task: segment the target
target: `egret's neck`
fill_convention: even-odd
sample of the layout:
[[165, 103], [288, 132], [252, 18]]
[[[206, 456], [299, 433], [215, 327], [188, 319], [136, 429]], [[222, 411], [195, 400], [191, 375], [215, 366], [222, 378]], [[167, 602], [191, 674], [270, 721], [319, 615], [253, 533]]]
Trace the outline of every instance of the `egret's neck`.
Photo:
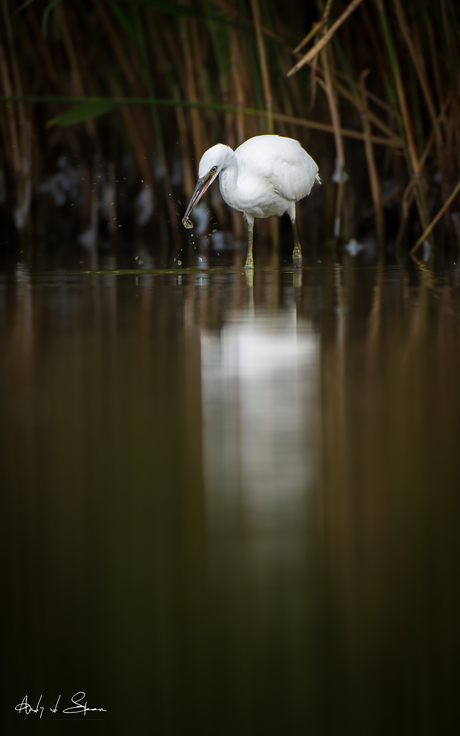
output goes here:
[[237, 186], [238, 172], [238, 165], [235, 153], [230, 149], [227, 154], [225, 166], [221, 171], [219, 177], [219, 185], [221, 194], [223, 198], [230, 206], [234, 206], [233, 201]]

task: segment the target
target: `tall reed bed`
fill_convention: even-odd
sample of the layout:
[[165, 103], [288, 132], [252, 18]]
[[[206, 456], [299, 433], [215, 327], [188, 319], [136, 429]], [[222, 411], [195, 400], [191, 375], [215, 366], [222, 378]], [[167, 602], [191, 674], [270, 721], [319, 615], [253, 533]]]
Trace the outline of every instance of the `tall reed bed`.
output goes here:
[[[317, 201], [317, 238], [354, 238], [367, 229], [375, 232], [382, 253], [387, 242], [413, 250], [427, 238], [453, 253], [460, 244], [459, 182], [460, 178], [460, 8], [454, 0], [442, 0], [437, 4], [407, 0], [319, 0], [310, 4], [287, 0], [281, 4], [272, 0], [129, 0], [54, 0], [50, 2], [1, 0], [0, 51], [0, 201], [5, 219], [14, 214], [14, 226], [21, 231], [32, 229], [39, 188], [62, 156], [80, 171], [79, 198], [77, 205], [81, 228], [90, 223], [95, 237], [102, 222], [114, 233], [117, 223], [130, 221], [130, 201], [143, 202], [144, 219], [156, 219], [161, 232], [171, 234], [174, 251], [180, 247], [180, 209], [193, 191], [198, 161], [204, 150], [219, 140], [235, 147], [250, 136], [273, 132], [298, 138], [318, 161], [324, 184]], [[225, 211], [216, 192], [211, 194], [211, 205], [219, 226], [231, 226], [241, 236], [241, 219]]]

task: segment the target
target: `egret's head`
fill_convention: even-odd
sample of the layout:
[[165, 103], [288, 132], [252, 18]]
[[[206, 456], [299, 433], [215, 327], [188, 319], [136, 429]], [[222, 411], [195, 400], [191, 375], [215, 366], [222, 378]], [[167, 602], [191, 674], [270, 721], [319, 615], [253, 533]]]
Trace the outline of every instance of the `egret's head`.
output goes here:
[[233, 151], [228, 146], [221, 144], [217, 144], [206, 151], [201, 158], [199, 166], [199, 178], [194, 192], [182, 221], [184, 227], [189, 228], [193, 227], [189, 217], [194, 208], [210, 186], [225, 166], [228, 153]]
[[223, 168], [224, 168], [228, 153], [233, 152], [231, 148], [221, 143], [215, 145], [204, 153], [200, 161], [198, 175], [200, 179], [212, 173], [213, 178], [218, 175]]

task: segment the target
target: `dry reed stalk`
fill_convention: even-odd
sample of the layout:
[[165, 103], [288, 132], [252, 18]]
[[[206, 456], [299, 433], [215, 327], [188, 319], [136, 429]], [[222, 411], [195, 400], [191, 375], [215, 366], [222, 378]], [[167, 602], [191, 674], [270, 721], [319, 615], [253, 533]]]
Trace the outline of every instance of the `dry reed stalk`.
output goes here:
[[[402, 188], [398, 185], [391, 191], [383, 197], [381, 196], [380, 200], [383, 207], [389, 204], [402, 195]], [[376, 216], [376, 211], [375, 206], [369, 206], [360, 216], [359, 221], [361, 222], [369, 218]]]
[[[318, 71], [319, 55], [316, 55], [310, 65], [310, 83], [311, 87], [310, 96], [310, 102], [309, 109], [313, 109], [315, 105], [317, 88]], [[321, 19], [317, 26], [320, 26], [323, 30], [323, 35], [327, 29], [327, 25], [333, 0], [327, 0], [327, 4]], [[302, 46], [310, 40], [306, 38], [301, 42], [300, 46]], [[294, 54], [298, 52], [299, 46], [294, 50]], [[308, 34], [311, 38], [313, 35]]]
[[240, 77], [238, 68], [239, 48], [237, 34], [234, 28], [231, 32], [231, 68], [236, 101], [238, 108], [236, 115], [236, 134], [237, 144], [240, 145], [244, 140], [244, 115], [243, 111], [244, 105], [244, 92]]
[[[128, 128], [133, 146], [134, 155], [138, 165], [141, 176], [150, 188], [154, 191], [155, 185], [151, 168], [149, 164], [151, 146], [149, 142], [151, 138], [151, 125], [147, 120], [146, 111], [136, 110], [131, 109], [126, 106], [122, 106], [122, 114]], [[112, 47], [113, 51], [132, 93], [141, 93], [143, 89], [139, 81], [142, 71], [138, 53], [132, 54], [128, 59], [128, 53], [118, 32], [106, 11], [103, 2], [96, 0], [96, 11]], [[109, 81], [110, 86], [120, 94], [120, 88], [114, 81], [111, 74]]]
[[335, 95], [333, 83], [333, 78], [332, 63], [330, 51], [330, 46], [322, 51], [322, 62], [325, 79], [325, 83], [321, 82], [327, 97], [334, 135], [337, 159], [339, 166], [339, 179], [337, 193], [334, 227], [334, 238], [340, 237], [341, 229], [342, 208], [343, 198], [345, 157], [338, 104]]
[[[24, 229], [28, 224], [32, 190], [32, 162], [31, 125], [27, 117], [24, 102], [18, 102], [17, 107], [17, 120], [12, 110], [10, 130], [12, 134], [14, 129], [14, 138], [12, 142], [16, 147], [17, 157], [14, 158], [16, 168], [15, 172], [16, 196], [15, 223], [18, 230]], [[9, 48], [10, 62], [15, 91], [18, 96], [23, 96], [23, 87], [15, 45], [7, 0], [2, 0], [3, 12], [7, 40]], [[8, 67], [5, 54], [2, 49], [2, 68], [3, 84], [11, 89], [9, 78]]]
[[[133, 149], [134, 154], [141, 176], [148, 185], [153, 189], [154, 185], [151, 168], [146, 156], [147, 148], [144, 142], [144, 135], [142, 130], [135, 118], [133, 114], [133, 109], [127, 105], [120, 105], [119, 108], [123, 117]], [[118, 84], [114, 78], [110, 76], [109, 81], [113, 95], [120, 95], [120, 90]]]
[[419, 58], [406, 21], [403, 9], [401, 4], [401, 0], [393, 0], [400, 29], [409, 51], [425, 100], [433, 125], [437, 142], [441, 144], [443, 139], [441, 129], [438, 123], [437, 116], [431, 94], [428, 86], [426, 73], [424, 71], [422, 62]]
[[[148, 121], [144, 110], [135, 110], [126, 105], [121, 105], [120, 109], [129, 133], [129, 138], [132, 143], [133, 151], [142, 179], [154, 192], [155, 186], [151, 167], [149, 163], [151, 146], [149, 142], [151, 135], [151, 126]], [[96, 11], [112, 47], [113, 51], [128, 84], [133, 92], [141, 92], [142, 88], [136, 75], [136, 68], [141, 73], [138, 55], [133, 53], [129, 56], [117, 30], [106, 12], [103, 4], [97, 0], [96, 5]], [[108, 81], [114, 96], [121, 95], [121, 90], [113, 75], [110, 75]]]
[[[6, 107], [7, 116], [10, 139], [9, 145], [5, 149], [10, 153], [15, 176], [18, 176], [21, 170], [18, 129], [13, 103], [9, 103]], [[12, 96], [12, 90], [6, 58], [3, 46], [0, 42], [0, 70], [3, 88], [5, 95]]]
[[[293, 117], [293, 112], [294, 112], [292, 104], [288, 94], [284, 80], [281, 77], [279, 80], [279, 90], [280, 100], [282, 100], [282, 104], [284, 109], [288, 115]], [[292, 137], [294, 134], [292, 128], [292, 126], [287, 124], [283, 121], [279, 120], [278, 129], [281, 135], [286, 135]]]
[[[182, 163], [183, 185], [187, 199], [190, 200], [192, 196], [195, 186], [195, 181], [196, 177], [193, 175], [191, 165], [191, 158], [189, 154], [188, 134], [187, 125], [185, 118], [184, 109], [180, 107], [175, 107], [180, 146], [182, 155]], [[180, 97], [180, 93], [177, 85], [173, 85], [173, 94], [178, 100]]]
[[132, 89], [137, 89], [137, 82], [133, 67], [132, 60], [128, 58], [128, 55], [120, 38], [106, 11], [105, 6], [100, 0], [96, 0], [96, 11], [103, 26], [107, 37], [110, 41], [116, 58], [125, 76], [126, 80]]
[[73, 44], [72, 37], [70, 33], [65, 12], [61, 4], [58, 9], [59, 24], [70, 70], [72, 82], [71, 85], [76, 95], [81, 96], [85, 94], [76, 53]]
[[389, 28], [385, 10], [383, 0], [376, 0], [377, 4], [384, 37], [386, 43], [394, 77], [399, 104], [402, 116], [409, 159], [408, 163], [410, 172], [416, 183], [415, 196], [420, 221], [423, 229], [426, 229], [428, 222], [428, 217], [420, 165], [417, 152], [412, 124], [401, 74], [400, 67]]
[[[456, 121], [457, 119], [457, 124], [455, 128], [455, 141], [456, 143], [455, 148], [457, 160], [457, 170], [460, 171], [460, 125], [458, 124], [459, 116], [458, 112], [457, 112]], [[458, 104], [457, 106], [457, 110], [458, 110]]]
[[[441, 0], [441, 11], [442, 21], [445, 37], [445, 45], [448, 50], [449, 55], [453, 63], [453, 68], [457, 69], [459, 68], [458, 49], [458, 25], [450, 23], [447, 15], [446, 0]], [[453, 36], [451, 35], [453, 30]]]
[[[402, 197], [402, 209], [403, 219], [400, 225], [396, 241], [396, 245], [398, 246], [401, 238], [409, 215], [409, 211], [414, 199], [415, 193], [414, 191], [416, 183], [414, 179], [411, 179], [404, 191]], [[435, 135], [433, 130], [425, 146], [425, 148], [420, 159], [420, 164], [422, 169], [430, 152], [432, 146], [435, 140]], [[438, 118], [439, 122], [445, 118], [446, 112], [451, 100], [452, 95], [450, 91], [442, 105]]]
[[352, 0], [352, 1], [343, 13], [312, 49], [309, 50], [296, 65], [289, 70], [287, 77], [291, 76], [306, 64], [310, 62], [328, 43], [338, 29], [349, 16], [360, 4], [363, 0]]
[[436, 47], [436, 42], [432, 22], [427, 19], [426, 21], [430, 50], [430, 54], [432, 62], [432, 66], [439, 109], [441, 109], [444, 97], [442, 88], [441, 77], [439, 69], [438, 56], [438, 51]]
[[[16, 52], [11, 22], [7, 0], [2, 0], [3, 11], [3, 15], [10, 58], [10, 62], [15, 91], [18, 96], [22, 96], [23, 92], [22, 82]], [[20, 127], [25, 126], [27, 121], [24, 103], [18, 103], [18, 123]]]
[[[4, 169], [4, 170], [13, 169], [13, 164], [11, 156], [11, 146], [7, 144], [9, 137], [9, 129], [6, 105], [0, 105], [0, 140], [4, 142], [4, 147], [0, 151], [0, 167]], [[1, 75], [1, 69], [0, 72], [0, 89], [2, 88]]]
[[34, 3], [27, 8], [27, 16], [30, 22], [31, 27], [30, 48], [34, 48], [34, 44], [38, 44], [39, 52], [45, 66], [48, 79], [57, 87], [59, 82], [58, 75], [56, 71], [55, 61], [53, 59], [47, 43], [45, 42], [37, 15], [37, 10]]
[[365, 32], [364, 37], [368, 42], [370, 52], [375, 58], [385, 87], [388, 88], [388, 82], [387, 65], [381, 46], [381, 42], [375, 30], [376, 22], [371, 16], [368, 3], [363, 3], [360, 7], [360, 14], [365, 27]]
[[[191, 23], [192, 54], [194, 58], [195, 86], [197, 98], [206, 100], [206, 92], [202, 83], [202, 72], [204, 65], [202, 53], [202, 45], [200, 41], [198, 30], [198, 24], [194, 18]], [[199, 119], [201, 135], [201, 153], [205, 150], [206, 146], [205, 142], [206, 136], [206, 128], [203, 124], [201, 116]], [[210, 116], [208, 118], [210, 121]]]
[[[240, 22], [248, 26], [253, 26], [254, 24], [252, 20], [244, 15], [235, 7], [224, 0], [209, 0], [210, 4], [215, 5], [223, 9]], [[286, 43], [284, 38], [278, 34], [263, 26], [261, 26], [261, 30], [264, 35], [281, 43]]]
[[[72, 36], [70, 32], [63, 4], [61, 3], [57, 8], [59, 21], [65, 48], [73, 81], [74, 88], [77, 95], [85, 96], [84, 88], [77, 55], [75, 50]], [[84, 122], [88, 133], [94, 141], [97, 141], [96, 127], [93, 120], [88, 120]]]
[[[435, 140], [435, 135], [433, 130], [425, 146], [424, 150], [420, 159], [420, 165], [422, 169], [425, 164], [429, 154], [432, 146]], [[451, 100], [451, 93], [449, 93], [442, 105], [438, 118], [439, 123], [445, 116], [448, 107]], [[408, 200], [411, 195], [415, 185], [415, 180], [411, 179], [408, 184], [403, 194], [403, 201]]]
[[424, 76], [428, 79], [428, 73], [427, 68], [425, 62], [424, 54], [421, 37], [420, 30], [420, 26], [414, 25], [412, 30], [414, 39], [414, 44], [419, 62]]
[[[373, 93], [366, 89], [366, 95], [367, 99], [373, 102], [387, 112], [389, 116], [396, 117], [396, 113], [394, 109], [390, 104], [386, 103]], [[392, 132], [394, 136], [395, 135], [393, 130]]]
[[317, 84], [318, 76], [318, 70], [319, 54], [314, 59], [310, 67], [311, 82], [310, 103], [309, 110], [313, 109], [315, 105], [316, 101]]
[[449, 207], [455, 198], [460, 192], [460, 181], [459, 181], [451, 194], [444, 204], [415, 244], [410, 251], [410, 254], [413, 255], [421, 244], [426, 240], [431, 233], [437, 223]]
[[[391, 83], [388, 75], [387, 62], [383, 55], [380, 42], [375, 31], [375, 17], [372, 21], [370, 14], [368, 4], [364, 3], [360, 7], [360, 15], [364, 24], [365, 30], [364, 36], [368, 42], [368, 46], [371, 57], [375, 57], [377, 69], [382, 83], [388, 94], [391, 90]], [[398, 126], [398, 117], [399, 113], [396, 109], [394, 103], [394, 99], [392, 99], [392, 104], [386, 103], [374, 94], [367, 90], [367, 96], [371, 100], [387, 113], [387, 122], [390, 130], [398, 137], [402, 145], [402, 140], [395, 130]], [[405, 183], [398, 174], [402, 174], [399, 158], [391, 155], [391, 150], [387, 149], [385, 154], [384, 167], [384, 172], [392, 166], [395, 170], [395, 174], [400, 180], [400, 188], [402, 189]]]
[[[335, 130], [334, 125], [309, 120], [302, 118], [294, 117], [280, 113], [273, 113], [274, 120], [280, 120], [298, 126], [334, 134]], [[395, 140], [372, 135], [371, 138], [372, 144], [380, 145], [394, 149], [402, 149], [402, 144]], [[344, 137], [361, 141], [365, 140], [363, 133], [351, 129], [340, 127], [340, 134]], [[255, 115], [264, 117], [266, 113], [255, 110], [250, 113], [244, 111], [251, 116]], [[321, 86], [326, 89], [325, 83], [319, 79]]]
[[[254, 99], [254, 92], [251, 83], [253, 81], [247, 73], [248, 65], [248, 51], [247, 46], [239, 44], [238, 48], [239, 52], [238, 57], [238, 73], [242, 88], [244, 97], [244, 99]], [[259, 117], [265, 117], [265, 112], [258, 111], [254, 116], [247, 116], [245, 113], [245, 109], [243, 108], [245, 139], [260, 134]]]
[[[401, 235], [405, 225], [405, 223], [409, 215], [409, 211], [414, 199], [415, 180], [411, 179], [404, 190], [402, 196], [402, 206], [403, 220], [400, 226], [399, 233]], [[435, 139], [434, 130], [427, 142], [424, 150], [420, 159], [420, 164], [422, 168], [425, 163]], [[439, 118], [440, 120], [444, 117], [450, 97], [449, 94], [440, 113]], [[398, 235], [397, 243], [399, 239]]]
[[[305, 95], [303, 91], [301, 91], [299, 82], [301, 81], [299, 77], [292, 77], [287, 84], [284, 80], [283, 90], [286, 90], [292, 100], [292, 110], [287, 114], [294, 114], [294, 110], [297, 110], [297, 114], [300, 118], [304, 113], [305, 105]], [[280, 47], [280, 68], [284, 79], [286, 75], [286, 71], [290, 64], [290, 51], [286, 46]], [[310, 85], [315, 85], [314, 72], [311, 67]]]
[[377, 221], [377, 235], [380, 252], [384, 246], [384, 218], [381, 197], [380, 185], [371, 138], [371, 131], [369, 119], [367, 115], [368, 104], [367, 99], [365, 81], [366, 77], [369, 73], [369, 69], [360, 74], [360, 83], [361, 93], [364, 111], [363, 118], [363, 128], [365, 139], [365, 150], [370, 179], [372, 196], [376, 213]]
[[[402, 140], [391, 128], [378, 117], [373, 111], [369, 110], [369, 120], [390, 138], [393, 138], [402, 148]], [[362, 102], [360, 98], [355, 96], [347, 90], [344, 86], [334, 79], [334, 87], [342, 97], [348, 101], [362, 114], [363, 110]]]
[[[204, 139], [202, 124], [198, 109], [195, 108], [197, 116], [198, 124], [200, 126], [201, 152], [195, 163], [195, 169], [196, 173], [193, 173], [193, 169], [190, 158], [190, 152], [187, 146], [184, 146], [184, 130], [182, 133], [182, 160], [183, 170], [185, 171], [190, 167], [193, 186], [188, 198], [190, 199], [194, 190], [196, 178], [198, 174], [198, 167], [199, 159], [204, 151], [203, 139]], [[213, 208], [220, 227], [224, 226], [226, 218], [221, 198], [216, 196], [214, 188], [211, 193]], [[178, 53], [174, 49], [174, 39], [169, 32], [167, 35], [170, 52], [177, 62]], [[194, 40], [194, 47], [200, 55], [197, 58], [201, 59], [201, 47], [198, 35], [198, 29], [196, 29]], [[185, 66], [187, 67], [188, 63], [187, 56], [185, 56]], [[184, 73], [187, 77], [187, 68]], [[223, 93], [226, 97], [226, 88]], [[197, 72], [199, 67], [197, 65]]]
[[454, 147], [455, 133], [456, 122], [458, 113], [458, 106], [454, 97], [450, 108], [445, 127], [446, 131], [446, 148], [450, 151], [452, 151]]
[[107, 187], [105, 193], [105, 200], [103, 203], [103, 210], [108, 222], [108, 226], [109, 232], [113, 235], [117, 229], [117, 209], [116, 205], [117, 199], [117, 191], [116, 178], [115, 163], [111, 161], [108, 165]]
[[[274, 134], [273, 111], [273, 99], [271, 87], [264, 40], [263, 35], [260, 15], [259, 0], [251, 0], [251, 6], [254, 23], [259, 61], [266, 112], [267, 132], [270, 135]], [[273, 245], [272, 254], [276, 262], [278, 262], [279, 256], [279, 222], [278, 218], [269, 218], [267, 223]]]
[[269, 135], [274, 133], [271, 87], [268, 68], [262, 30], [259, 5], [258, 0], [251, 0], [251, 7], [253, 16], [258, 52], [265, 102], [267, 121], [267, 131]]
[[[448, 176], [446, 156], [446, 151], [444, 146], [442, 133], [435, 109], [434, 103], [428, 85], [427, 76], [423, 61], [423, 56], [418, 53], [408, 27], [400, 0], [394, 0], [395, 9], [399, 25], [403, 36], [410, 53], [412, 60], [432, 122], [435, 135], [439, 169], [441, 174], [441, 189], [443, 198], [446, 199], [448, 195]], [[452, 241], [453, 234], [451, 221], [446, 211], [446, 225], [449, 239]]]
[[[185, 65], [185, 85], [188, 101], [197, 101], [197, 96], [195, 83], [194, 64], [193, 56], [187, 26], [185, 19], [181, 19], [180, 27]], [[204, 151], [203, 140], [200, 117], [197, 108], [191, 108], [189, 112], [191, 123], [191, 128], [197, 159], [200, 159]]]
[[325, 23], [327, 23], [327, 17], [323, 16], [312, 28], [293, 51], [293, 55], [299, 53], [302, 48], [322, 29]]
[[[152, 46], [158, 53], [157, 45], [161, 48], [161, 71], [167, 80], [170, 76], [167, 72], [169, 67], [175, 68], [177, 80], [182, 84], [185, 79], [186, 73], [182, 57], [178, 50], [178, 45], [177, 40], [171, 32], [171, 30], [167, 24], [163, 23], [160, 25], [150, 23], [150, 35]], [[166, 49], [168, 53], [168, 58], [166, 55]]]
[[[363, 111], [360, 97], [354, 95], [341, 84], [334, 76], [333, 83], [335, 88], [343, 98], [349, 102], [362, 114]], [[369, 118], [374, 125], [382, 130], [389, 138], [393, 138], [397, 142], [399, 146], [403, 145], [400, 137], [371, 110], [369, 110]], [[317, 71], [317, 64], [318, 56], [316, 56], [314, 60], [310, 64], [311, 73], [316, 75]], [[390, 109], [394, 115], [395, 114], [393, 109], [381, 101], [381, 106], [385, 106], [385, 109]]]
[[[163, 169], [162, 186], [164, 192], [166, 209], [173, 241], [173, 255], [178, 258], [181, 246], [181, 241], [179, 227], [179, 218], [176, 211], [172, 195], [172, 187], [160, 118], [156, 107], [152, 104], [150, 107], [152, 118], [158, 159]], [[147, 50], [147, 46], [145, 38], [145, 32], [149, 33], [153, 47], [157, 53], [159, 62], [163, 67], [164, 76], [166, 76], [162, 45], [150, 14], [142, 18], [138, 6], [133, 12], [137, 38], [137, 43], [142, 61], [144, 79], [150, 96], [155, 98], [155, 91], [150, 66], [150, 60]], [[151, 149], [147, 154], [149, 162], [151, 159]]]

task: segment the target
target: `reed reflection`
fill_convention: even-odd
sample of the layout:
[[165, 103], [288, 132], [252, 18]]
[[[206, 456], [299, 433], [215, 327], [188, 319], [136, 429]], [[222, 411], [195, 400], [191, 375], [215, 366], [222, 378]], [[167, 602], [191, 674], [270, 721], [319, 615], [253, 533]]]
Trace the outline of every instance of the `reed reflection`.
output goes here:
[[[240, 271], [175, 274], [40, 276], [22, 267], [0, 278], [0, 444], [6, 517], [1, 543], [8, 607], [2, 644], [9, 675], [4, 698], [9, 705], [26, 686], [53, 693], [78, 677], [97, 699], [119, 717], [120, 729], [183, 734], [192, 722], [202, 734], [213, 733], [225, 712], [224, 734], [387, 734], [397, 721], [403, 734], [453, 733], [458, 651], [459, 478], [457, 449], [460, 432], [460, 361], [459, 278], [456, 270], [437, 278], [431, 271], [394, 268], [358, 269], [347, 255], [342, 264], [301, 273], [257, 270], [249, 284]], [[76, 630], [87, 651], [75, 661]], [[6, 731], [20, 734], [11, 709]], [[152, 705], [149, 712], [127, 706], [141, 701]]]

